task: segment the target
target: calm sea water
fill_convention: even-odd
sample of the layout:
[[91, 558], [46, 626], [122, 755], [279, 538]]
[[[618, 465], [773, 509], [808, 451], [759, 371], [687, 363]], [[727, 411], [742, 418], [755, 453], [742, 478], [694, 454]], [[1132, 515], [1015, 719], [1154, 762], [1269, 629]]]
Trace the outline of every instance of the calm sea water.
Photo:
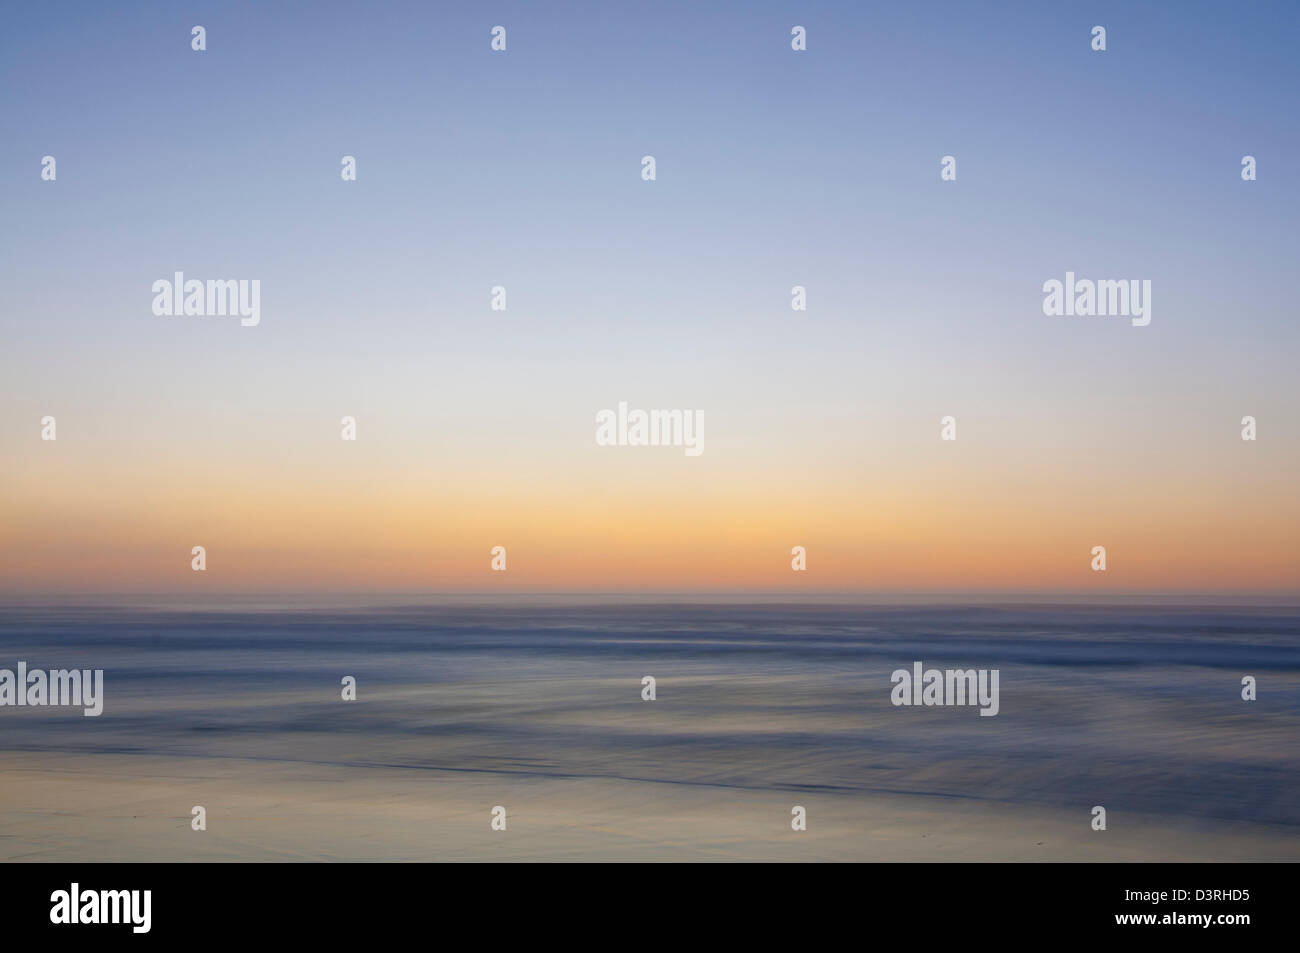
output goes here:
[[[584, 605], [179, 611], [168, 609], [0, 607], [0, 668], [102, 668], [105, 672], [105, 713], [96, 719], [68, 709], [0, 708], [0, 749], [13, 752], [125, 753], [487, 773], [528, 777], [611, 778], [773, 790], [934, 795], [1078, 809], [1098, 803], [1169, 816], [1300, 825], [1300, 609], [1262, 609], [665, 605]], [[1000, 669], [1000, 715], [980, 718], [977, 708], [896, 708], [890, 703], [890, 672], [921, 660], [927, 667]], [[339, 700], [344, 675], [357, 678], [359, 701]], [[1241, 700], [1242, 676], [1258, 679], [1258, 701]], [[657, 678], [658, 700], [640, 699], [644, 675]]]

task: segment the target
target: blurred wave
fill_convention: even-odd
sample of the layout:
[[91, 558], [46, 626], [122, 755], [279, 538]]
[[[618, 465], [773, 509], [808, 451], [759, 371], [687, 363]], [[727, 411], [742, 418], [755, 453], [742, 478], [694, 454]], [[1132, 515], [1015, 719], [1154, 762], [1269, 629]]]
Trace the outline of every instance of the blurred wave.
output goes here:
[[[78, 709], [0, 708], [0, 750], [123, 753], [315, 763], [416, 771], [487, 772], [528, 777], [602, 778], [860, 795], [885, 792], [1032, 804], [1079, 810], [1100, 802], [1157, 814], [1300, 825], [1300, 608], [741, 605], [630, 603], [581, 606], [400, 606], [383, 608], [190, 611], [118, 607], [0, 607], [0, 666], [103, 668], [106, 674], [104, 715], [85, 719]], [[975, 708], [894, 708], [889, 674], [918, 660], [938, 668], [998, 668], [1001, 672], [1001, 714], [979, 718]], [[358, 678], [358, 702], [339, 701], [342, 676]], [[1240, 699], [1243, 675], [1259, 679], [1258, 701]], [[641, 701], [641, 676], [657, 678], [658, 700]]]

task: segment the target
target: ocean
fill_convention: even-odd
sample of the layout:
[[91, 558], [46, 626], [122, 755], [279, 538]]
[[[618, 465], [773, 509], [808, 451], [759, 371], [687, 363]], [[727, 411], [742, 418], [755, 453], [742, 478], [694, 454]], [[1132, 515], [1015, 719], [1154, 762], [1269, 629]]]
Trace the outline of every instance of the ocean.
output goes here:
[[[951, 841], [959, 859], [1300, 859], [1300, 608], [661, 603], [609, 600], [593, 604], [269, 606], [10, 606], [0, 609], [0, 669], [103, 669], [103, 712], [94, 718], [73, 707], [0, 707], [0, 855], [6, 859], [472, 859], [509, 855], [512, 837], [527, 859], [790, 858], [792, 809], [804, 806], [824, 859], [934, 858], [907, 840]], [[997, 716], [970, 705], [898, 706], [891, 699], [891, 672], [923, 668], [998, 671]], [[193, 831], [189, 816], [207, 795], [208, 831]], [[488, 812], [499, 803], [509, 811], [508, 831], [493, 831]], [[410, 836], [427, 806], [430, 841]], [[1242, 699], [1245, 676], [1256, 680], [1256, 700]], [[1092, 828], [1096, 806], [1106, 808], [1106, 830]], [[347, 676], [355, 679], [355, 700], [342, 700]], [[645, 677], [654, 678], [654, 700], [643, 698]]]

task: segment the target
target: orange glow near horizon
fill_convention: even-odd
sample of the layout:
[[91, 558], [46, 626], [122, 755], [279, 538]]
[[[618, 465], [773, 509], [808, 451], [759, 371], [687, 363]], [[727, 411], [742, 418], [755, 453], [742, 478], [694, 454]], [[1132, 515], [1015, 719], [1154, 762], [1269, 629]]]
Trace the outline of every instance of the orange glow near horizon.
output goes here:
[[[727, 592], [1047, 591], [1084, 593], [1295, 593], [1300, 562], [1300, 512], [1294, 498], [1257, 495], [1208, 507], [1204, 487], [1136, 488], [1090, 476], [1068, 484], [1025, 476], [1012, 488], [988, 466], [946, 483], [951, 474], [918, 467], [885, 483], [827, 483], [799, 489], [797, 469], [758, 469], [746, 482], [740, 465], [720, 465], [685, 478], [680, 459], [638, 470], [627, 454], [604, 474], [540, 466], [526, 478], [508, 473], [452, 486], [441, 473], [407, 471], [387, 481], [359, 466], [329, 472], [304, 464], [287, 465], [277, 474], [194, 470], [140, 474], [123, 465], [88, 480], [86, 468], [49, 463], [26, 472], [0, 506], [5, 532], [0, 552], [0, 591], [37, 592]], [[491, 572], [489, 550], [497, 544], [508, 548], [507, 572]], [[197, 544], [207, 548], [207, 571], [190, 571], [190, 550]], [[792, 572], [790, 551], [797, 544], [807, 549], [808, 571]], [[1107, 572], [1090, 571], [1093, 545], [1107, 546]]]

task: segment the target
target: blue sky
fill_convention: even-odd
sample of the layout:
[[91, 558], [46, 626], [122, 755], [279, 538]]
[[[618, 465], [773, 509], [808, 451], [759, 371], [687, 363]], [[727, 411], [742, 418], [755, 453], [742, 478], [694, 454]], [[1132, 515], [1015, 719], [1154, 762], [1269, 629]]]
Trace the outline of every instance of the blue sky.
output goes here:
[[[691, 3], [49, 4], [7, 9], [0, 41], [0, 277], [6, 290], [2, 438], [13, 444], [55, 402], [108, 442], [120, 422], [152, 420], [153, 434], [182, 435], [234, 413], [290, 430], [322, 407], [453, 430], [445, 439], [499, 444], [586, 434], [593, 410], [626, 400], [712, 409], [714, 446], [798, 452], [846, 476], [876, 466], [874, 451], [853, 444], [956, 409], [988, 426], [1030, 427], [1106, 451], [1106, 467], [1140, 469], [1152, 456], [1152, 431], [1178, 436], [1189, 468], [1214, 458], [1212, 430], [1254, 410], [1282, 440], [1267, 450], [1279, 479], [1297, 465], [1296, 183], [1299, 8], [1295, 4], [997, 3], [897, 4]], [[260, 278], [263, 318], [257, 329], [153, 317], [149, 286], [179, 269], [191, 277]], [[1041, 284], [1070, 270], [1089, 277], [1152, 279], [1152, 326], [1136, 330], [1121, 320], [1044, 318]], [[788, 289], [807, 286], [810, 311], [792, 316]], [[509, 312], [488, 311], [491, 286], [508, 287]], [[939, 158], [957, 156], [958, 181], [939, 182]], [[1243, 154], [1258, 157], [1259, 181], [1240, 181]], [[489, 29], [507, 27], [508, 52], [491, 52]], [[57, 183], [38, 178], [44, 154], [58, 158]], [[808, 51], [790, 51], [792, 25], [808, 28]], [[339, 180], [342, 155], [357, 157], [358, 181]], [[1089, 49], [1092, 25], [1108, 28], [1107, 52]], [[643, 154], [657, 157], [658, 181], [640, 181]], [[207, 27], [207, 51], [190, 50], [192, 25]]]

